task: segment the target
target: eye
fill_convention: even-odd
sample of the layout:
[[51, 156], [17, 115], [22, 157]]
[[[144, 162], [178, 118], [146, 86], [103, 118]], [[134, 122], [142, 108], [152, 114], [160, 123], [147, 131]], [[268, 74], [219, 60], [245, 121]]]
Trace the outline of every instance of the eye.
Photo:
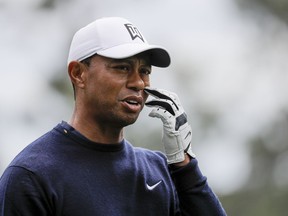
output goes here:
[[151, 69], [149, 68], [142, 68], [140, 71], [140, 73], [146, 75], [150, 75], [151, 73]]
[[117, 65], [113, 67], [114, 69], [125, 72], [129, 72], [131, 68], [129, 65]]

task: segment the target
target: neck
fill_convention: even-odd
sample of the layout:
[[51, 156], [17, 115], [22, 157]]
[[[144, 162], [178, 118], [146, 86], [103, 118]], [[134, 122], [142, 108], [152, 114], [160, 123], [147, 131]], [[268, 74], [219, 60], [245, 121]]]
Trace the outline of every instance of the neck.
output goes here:
[[74, 113], [72, 117], [69, 122], [70, 125], [86, 137], [92, 141], [99, 143], [107, 144], [111, 144], [120, 143], [123, 139], [123, 128], [119, 128], [113, 127], [110, 125], [101, 124], [97, 123], [92, 120], [88, 120], [84, 118], [82, 118], [78, 116]]

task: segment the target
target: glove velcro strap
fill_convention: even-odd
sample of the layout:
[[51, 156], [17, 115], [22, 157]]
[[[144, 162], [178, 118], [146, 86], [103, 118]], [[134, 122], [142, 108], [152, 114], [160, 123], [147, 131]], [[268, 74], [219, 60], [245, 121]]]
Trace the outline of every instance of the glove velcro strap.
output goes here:
[[164, 132], [162, 141], [163, 141], [168, 164], [178, 163], [184, 161], [185, 159], [185, 154], [187, 154], [191, 157], [194, 158], [196, 157], [194, 153], [192, 151], [191, 144], [191, 140], [192, 134], [190, 124], [189, 126], [188, 124], [179, 131], [170, 131], [166, 130], [166, 132]]
[[167, 155], [166, 153], [167, 159], [167, 163], [169, 164], [173, 164], [181, 162], [185, 160], [185, 155], [183, 151], [176, 153], [172, 155]]
[[[184, 161], [185, 157], [185, 155], [182, 140], [178, 131], [174, 131], [176, 132], [170, 132], [168, 135], [166, 132], [166, 136], [163, 137], [163, 142], [167, 144], [164, 146], [168, 164], [171, 164], [180, 162]], [[169, 143], [171, 145], [166, 145]], [[169, 142], [166, 141], [170, 140], [169, 141]]]

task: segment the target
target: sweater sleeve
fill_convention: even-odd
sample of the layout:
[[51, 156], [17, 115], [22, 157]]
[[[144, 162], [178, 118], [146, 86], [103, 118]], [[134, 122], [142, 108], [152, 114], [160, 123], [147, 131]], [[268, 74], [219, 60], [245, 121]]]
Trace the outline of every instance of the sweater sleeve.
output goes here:
[[225, 210], [223, 208], [219, 200], [207, 183], [207, 177], [203, 176], [198, 166], [198, 163], [196, 159], [192, 159], [190, 163], [184, 167], [178, 168], [170, 167], [171, 175], [173, 179], [179, 198], [181, 215], [184, 216], [226, 216]]
[[51, 210], [47, 201], [44, 197], [45, 197], [44, 192], [41, 188], [41, 186], [35, 175], [31, 172], [23, 168], [19, 167], [9, 167], [4, 173], [0, 180], [0, 216], [34, 216], [45, 216], [52, 215]]

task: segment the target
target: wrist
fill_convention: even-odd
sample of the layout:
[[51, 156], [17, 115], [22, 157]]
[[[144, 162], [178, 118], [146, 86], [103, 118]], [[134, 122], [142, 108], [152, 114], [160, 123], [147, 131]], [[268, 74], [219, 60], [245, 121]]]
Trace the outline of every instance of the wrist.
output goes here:
[[184, 161], [172, 164], [177, 167], [181, 167], [185, 166], [189, 163], [191, 159], [189, 155], [187, 154], [185, 154], [185, 156]]

